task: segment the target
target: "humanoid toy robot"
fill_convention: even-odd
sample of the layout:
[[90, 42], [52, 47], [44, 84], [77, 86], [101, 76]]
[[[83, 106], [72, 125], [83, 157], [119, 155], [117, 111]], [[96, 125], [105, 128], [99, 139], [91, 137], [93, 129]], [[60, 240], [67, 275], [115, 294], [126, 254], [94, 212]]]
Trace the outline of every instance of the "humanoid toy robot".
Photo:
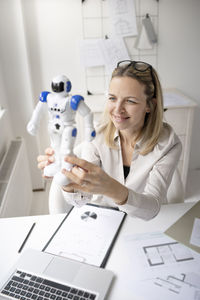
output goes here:
[[93, 122], [93, 115], [89, 107], [85, 104], [84, 99], [81, 95], [70, 95], [69, 93], [71, 89], [71, 83], [67, 77], [63, 75], [57, 75], [52, 81], [51, 87], [53, 92], [43, 91], [40, 95], [40, 100], [34, 110], [30, 121], [27, 126], [27, 131], [32, 135], [36, 135], [39, 128], [40, 121], [43, 114], [48, 109], [49, 120], [48, 125], [48, 129], [50, 136], [51, 147], [54, 149], [55, 162], [44, 168], [44, 175], [50, 177], [54, 176], [54, 180], [60, 185], [66, 185], [70, 182], [61, 171], [64, 168], [68, 170], [72, 169], [72, 165], [64, 161], [64, 157], [67, 155], [73, 155], [73, 150], [77, 132], [75, 125], [75, 118], [77, 110], [84, 118], [85, 124], [85, 139], [88, 141], [92, 141], [95, 136], [95, 132]]

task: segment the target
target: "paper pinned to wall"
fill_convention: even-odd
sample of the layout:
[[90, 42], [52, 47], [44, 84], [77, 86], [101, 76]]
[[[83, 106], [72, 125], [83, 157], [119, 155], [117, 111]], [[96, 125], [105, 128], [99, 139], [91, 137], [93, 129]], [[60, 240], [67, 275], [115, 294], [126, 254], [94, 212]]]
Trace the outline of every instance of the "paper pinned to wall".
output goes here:
[[104, 58], [101, 50], [99, 47], [99, 43], [100, 39], [85, 39], [80, 42], [80, 57], [82, 65], [86, 67], [100, 66], [104, 65]]
[[80, 45], [80, 50], [81, 60], [82, 64], [86, 67], [89, 67], [105, 65], [108, 72], [113, 71], [114, 67], [115, 68], [118, 61], [123, 60], [130, 59], [126, 46], [124, 42], [123, 38], [119, 37], [115, 38], [103, 39], [87, 40], [83, 40]]
[[112, 32], [114, 35], [121, 36], [133, 36], [138, 34], [137, 28], [136, 17], [135, 8], [135, 4], [134, 0], [109, 0], [108, 3], [109, 4], [110, 18], [112, 26]]
[[104, 59], [104, 63], [108, 72], [112, 72], [113, 70], [116, 66], [118, 61], [130, 59], [127, 49], [124, 42], [123, 38], [117, 37], [119, 38], [114, 38], [106, 39], [99, 41], [99, 46], [103, 54]]

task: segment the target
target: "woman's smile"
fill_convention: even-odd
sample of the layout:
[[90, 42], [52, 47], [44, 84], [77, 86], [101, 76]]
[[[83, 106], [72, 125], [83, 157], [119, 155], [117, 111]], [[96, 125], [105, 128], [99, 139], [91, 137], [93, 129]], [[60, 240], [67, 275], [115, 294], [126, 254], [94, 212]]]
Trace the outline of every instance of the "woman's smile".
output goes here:
[[120, 115], [112, 115], [113, 121], [114, 121], [118, 123], [122, 123], [129, 119], [129, 117], [127, 117]]

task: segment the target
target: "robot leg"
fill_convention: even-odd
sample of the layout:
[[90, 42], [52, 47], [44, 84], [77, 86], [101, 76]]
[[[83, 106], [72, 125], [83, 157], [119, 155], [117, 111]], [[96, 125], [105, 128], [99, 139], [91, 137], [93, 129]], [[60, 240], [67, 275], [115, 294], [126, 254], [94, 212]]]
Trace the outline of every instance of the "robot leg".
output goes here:
[[[72, 164], [65, 162], [64, 158], [68, 155], [72, 155], [74, 154], [73, 151], [77, 131], [75, 127], [71, 126], [67, 126], [64, 130], [62, 135], [61, 148], [60, 152], [61, 154], [61, 166], [62, 170], [64, 168], [70, 171], [73, 166]], [[63, 185], [67, 185], [69, 182], [69, 180], [62, 172], [58, 172], [55, 176], [54, 178], [57, 183], [63, 186]]]
[[53, 132], [49, 129], [50, 134], [50, 138], [51, 146], [54, 151], [54, 155], [55, 159], [54, 163], [52, 163], [44, 168], [44, 176], [51, 177], [53, 177], [56, 173], [60, 171], [61, 167], [60, 147], [61, 143], [61, 135], [57, 133]]

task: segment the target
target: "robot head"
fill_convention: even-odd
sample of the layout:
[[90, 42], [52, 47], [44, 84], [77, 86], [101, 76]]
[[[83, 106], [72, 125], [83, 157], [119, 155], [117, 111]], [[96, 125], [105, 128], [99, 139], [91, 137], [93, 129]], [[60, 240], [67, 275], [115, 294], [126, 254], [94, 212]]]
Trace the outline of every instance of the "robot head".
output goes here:
[[71, 85], [72, 87], [70, 80], [64, 75], [59, 75], [54, 78], [53, 78], [51, 86], [53, 92], [62, 94], [64, 95], [69, 93], [71, 89]]

